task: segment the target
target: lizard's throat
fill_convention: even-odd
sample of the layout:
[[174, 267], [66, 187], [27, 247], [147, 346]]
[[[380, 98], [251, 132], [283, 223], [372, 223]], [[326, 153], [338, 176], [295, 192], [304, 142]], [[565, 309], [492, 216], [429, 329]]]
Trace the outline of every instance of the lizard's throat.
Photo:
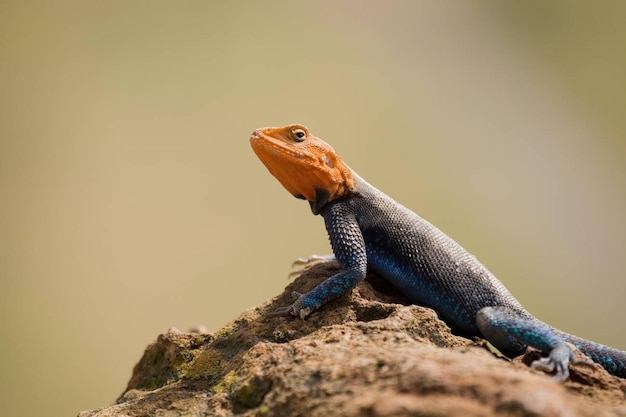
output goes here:
[[262, 147], [253, 147], [260, 159], [270, 172], [283, 186], [289, 192], [296, 197], [308, 200], [311, 204], [312, 210], [316, 215], [329, 202], [341, 197], [354, 188], [354, 175], [350, 169], [336, 153], [326, 153], [315, 156], [311, 154], [304, 156], [281, 152], [276, 149], [269, 149]]

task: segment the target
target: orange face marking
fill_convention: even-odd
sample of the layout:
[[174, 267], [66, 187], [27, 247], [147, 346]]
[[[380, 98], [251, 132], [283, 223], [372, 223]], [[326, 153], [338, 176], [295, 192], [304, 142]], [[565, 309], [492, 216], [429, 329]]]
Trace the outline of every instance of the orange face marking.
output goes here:
[[342, 160], [332, 147], [322, 140], [310, 134], [309, 130], [304, 125], [288, 125], [283, 127], [268, 127], [255, 130], [250, 138], [251, 146], [258, 157], [267, 168], [293, 196], [301, 196], [311, 202], [321, 203], [315, 199], [321, 189], [328, 194], [328, 202], [340, 197], [353, 188], [354, 182], [352, 171]]

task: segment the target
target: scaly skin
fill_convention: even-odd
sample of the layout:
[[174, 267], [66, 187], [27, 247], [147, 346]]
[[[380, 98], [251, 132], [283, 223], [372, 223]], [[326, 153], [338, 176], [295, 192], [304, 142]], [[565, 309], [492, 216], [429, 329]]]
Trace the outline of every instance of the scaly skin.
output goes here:
[[334, 254], [343, 271], [329, 278], [308, 293], [300, 295], [293, 304], [274, 311], [268, 316], [293, 315], [303, 319], [329, 301], [352, 289], [364, 279], [368, 267], [395, 286], [414, 303], [435, 309], [450, 326], [467, 336], [482, 336], [507, 355], [514, 356], [522, 354], [528, 345], [538, 348], [549, 356], [533, 363], [533, 367], [554, 373], [554, 380], [565, 380], [569, 375], [568, 365], [574, 358], [569, 342], [612, 374], [626, 379], [626, 352], [615, 349], [562, 332], [540, 321], [527, 312], [496, 277], [492, 274], [474, 257], [448, 236], [413, 212], [369, 184], [348, 167], [329, 145], [313, 135], [303, 125], [290, 125], [278, 128], [264, 128], [254, 131], [250, 139], [253, 150], [268, 169], [292, 195], [308, 201], [314, 214], [323, 216]]

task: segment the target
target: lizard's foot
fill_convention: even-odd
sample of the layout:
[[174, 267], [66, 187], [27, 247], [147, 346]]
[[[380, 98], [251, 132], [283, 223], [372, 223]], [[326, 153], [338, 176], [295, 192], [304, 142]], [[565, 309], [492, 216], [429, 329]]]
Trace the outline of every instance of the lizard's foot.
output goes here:
[[[537, 360], [532, 363], [531, 368], [550, 373], [555, 371], [557, 372], [553, 375], [553, 379], [560, 382], [566, 380], [569, 375], [568, 365], [571, 364], [581, 365], [592, 368], [598, 366], [591, 359], [587, 357], [571, 343], [566, 342], [556, 347], [550, 352], [549, 356]], [[577, 353], [580, 358], [576, 357]]]
[[302, 295], [294, 290], [292, 294], [294, 298], [297, 298], [295, 302], [288, 306], [278, 308], [270, 312], [264, 314], [264, 316], [269, 318], [274, 317], [293, 315], [293, 316], [300, 317], [303, 321], [314, 309], [305, 306], [304, 298], [303, 293]]
[[567, 343], [561, 343], [555, 347], [550, 351], [549, 356], [534, 361], [530, 366], [535, 369], [550, 373], [555, 372], [552, 379], [559, 382], [565, 381], [569, 376], [569, 365], [570, 361], [575, 362], [572, 350], [570, 348]]
[[319, 255], [313, 254], [306, 258], [299, 258], [295, 260], [292, 264], [292, 269], [289, 275], [290, 279], [294, 278], [300, 275], [305, 271], [309, 269], [313, 266], [320, 263], [335, 260], [335, 256], [333, 254], [323, 255]]
[[553, 379], [557, 381], [565, 381], [569, 375], [569, 364], [575, 362], [573, 351], [574, 347], [571, 348], [561, 335], [557, 334], [550, 326], [532, 317], [524, 317], [505, 307], [485, 307], [477, 312], [477, 324], [485, 338], [502, 351], [516, 351], [522, 354], [526, 346], [532, 346], [548, 354], [547, 357], [534, 361], [530, 367], [550, 373], [554, 372]]

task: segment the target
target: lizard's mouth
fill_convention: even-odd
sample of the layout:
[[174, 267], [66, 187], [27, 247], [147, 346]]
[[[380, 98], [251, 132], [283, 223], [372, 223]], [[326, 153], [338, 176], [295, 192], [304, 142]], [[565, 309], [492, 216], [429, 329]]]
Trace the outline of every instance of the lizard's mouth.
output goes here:
[[287, 142], [282, 139], [273, 137], [270, 133], [277, 128], [267, 127], [254, 130], [250, 138], [250, 142], [254, 151], [262, 162], [269, 168], [271, 167], [276, 168], [282, 167], [287, 168], [291, 167], [293, 168], [309, 156], [306, 152], [304, 153], [296, 146], [292, 143]]

